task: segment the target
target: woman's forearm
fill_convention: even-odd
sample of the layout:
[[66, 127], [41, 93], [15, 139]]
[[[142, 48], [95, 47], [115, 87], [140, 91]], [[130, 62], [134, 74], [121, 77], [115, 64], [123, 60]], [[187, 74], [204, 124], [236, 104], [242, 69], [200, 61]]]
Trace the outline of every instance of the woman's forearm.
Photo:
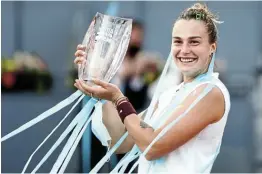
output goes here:
[[[110, 102], [108, 102], [103, 105], [103, 122], [107, 129], [112, 139], [111, 143], [111, 147], [113, 147], [124, 134], [126, 131], [125, 126], [120, 119], [116, 109], [112, 103]], [[120, 154], [130, 151], [134, 144], [134, 142], [130, 135], [128, 135], [128, 136], [116, 151], [115, 153]]]
[[103, 122], [107, 129], [112, 139], [112, 140], [111, 144], [113, 145], [120, 139], [122, 135], [126, 132], [124, 124], [122, 123], [114, 106], [111, 102], [106, 102], [103, 106]]
[[125, 125], [130, 135], [136, 144], [140, 149], [142, 151], [144, 151], [146, 148], [151, 142], [154, 136], [154, 129], [143, 121], [143, 120], [136, 115], [134, 114], [132, 114], [125, 119]]
[[[124, 134], [127, 131], [125, 126], [122, 122], [115, 107], [111, 102], [108, 102], [103, 105], [103, 122], [107, 129], [112, 139], [111, 146], [111, 147], [114, 146], [117, 142]], [[128, 136], [116, 151], [116, 153], [122, 154], [127, 152], [130, 151], [134, 144], [134, 140], [132, 136], [129, 134]], [[138, 115], [142, 120], [145, 114], [145, 110]]]

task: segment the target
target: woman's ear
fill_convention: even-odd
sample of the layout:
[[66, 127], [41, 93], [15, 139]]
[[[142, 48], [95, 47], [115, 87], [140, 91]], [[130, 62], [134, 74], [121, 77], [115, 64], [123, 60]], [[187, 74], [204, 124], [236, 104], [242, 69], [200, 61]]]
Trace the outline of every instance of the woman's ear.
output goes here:
[[216, 52], [217, 45], [216, 41], [215, 43], [211, 44], [211, 47], [210, 54], [212, 54]]

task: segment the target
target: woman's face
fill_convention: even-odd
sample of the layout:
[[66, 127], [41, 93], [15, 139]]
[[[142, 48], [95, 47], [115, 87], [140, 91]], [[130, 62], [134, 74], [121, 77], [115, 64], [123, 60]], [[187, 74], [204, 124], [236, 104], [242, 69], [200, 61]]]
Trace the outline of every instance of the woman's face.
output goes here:
[[216, 47], [216, 43], [210, 44], [209, 41], [209, 36], [204, 22], [197, 20], [185, 20], [181, 19], [176, 22], [173, 29], [172, 36], [172, 49], [175, 62], [177, 66], [186, 78], [192, 78], [196, 77], [199, 73], [204, 73], [207, 69], [211, 59], [211, 54], [215, 51]]

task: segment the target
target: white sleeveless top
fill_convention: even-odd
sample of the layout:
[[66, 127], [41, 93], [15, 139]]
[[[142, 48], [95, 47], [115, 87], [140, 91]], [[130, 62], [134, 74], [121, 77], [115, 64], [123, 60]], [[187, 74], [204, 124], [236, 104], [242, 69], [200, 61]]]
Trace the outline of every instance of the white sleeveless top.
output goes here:
[[[212, 80], [212, 84], [213, 84], [221, 90], [224, 96], [225, 105], [225, 111], [223, 117], [219, 121], [208, 126], [197, 135], [186, 143], [167, 155], [156, 160], [152, 161], [147, 161], [141, 154], [140, 159], [138, 172], [139, 174], [166, 173], [173, 173], [171, 174], [180, 173], [210, 173], [216, 156], [219, 152], [224, 130], [229, 112], [230, 108], [230, 97], [229, 93], [227, 89], [221, 81], [215, 76], [215, 80]], [[156, 119], [167, 106], [169, 104], [176, 93], [176, 90], [180, 88], [182, 84], [181, 84], [176, 88], [170, 89], [160, 95], [159, 99], [159, 103], [158, 107], [153, 116], [153, 119]]]

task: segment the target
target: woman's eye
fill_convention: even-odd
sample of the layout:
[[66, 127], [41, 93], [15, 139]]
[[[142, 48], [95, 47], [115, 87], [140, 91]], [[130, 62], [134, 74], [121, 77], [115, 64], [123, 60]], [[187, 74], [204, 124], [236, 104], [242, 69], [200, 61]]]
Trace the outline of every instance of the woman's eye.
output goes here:
[[199, 43], [199, 41], [190, 41], [190, 44], [194, 45], [198, 45]]
[[176, 44], [181, 44], [183, 42], [179, 40], [174, 40], [176, 41], [172, 41]]

